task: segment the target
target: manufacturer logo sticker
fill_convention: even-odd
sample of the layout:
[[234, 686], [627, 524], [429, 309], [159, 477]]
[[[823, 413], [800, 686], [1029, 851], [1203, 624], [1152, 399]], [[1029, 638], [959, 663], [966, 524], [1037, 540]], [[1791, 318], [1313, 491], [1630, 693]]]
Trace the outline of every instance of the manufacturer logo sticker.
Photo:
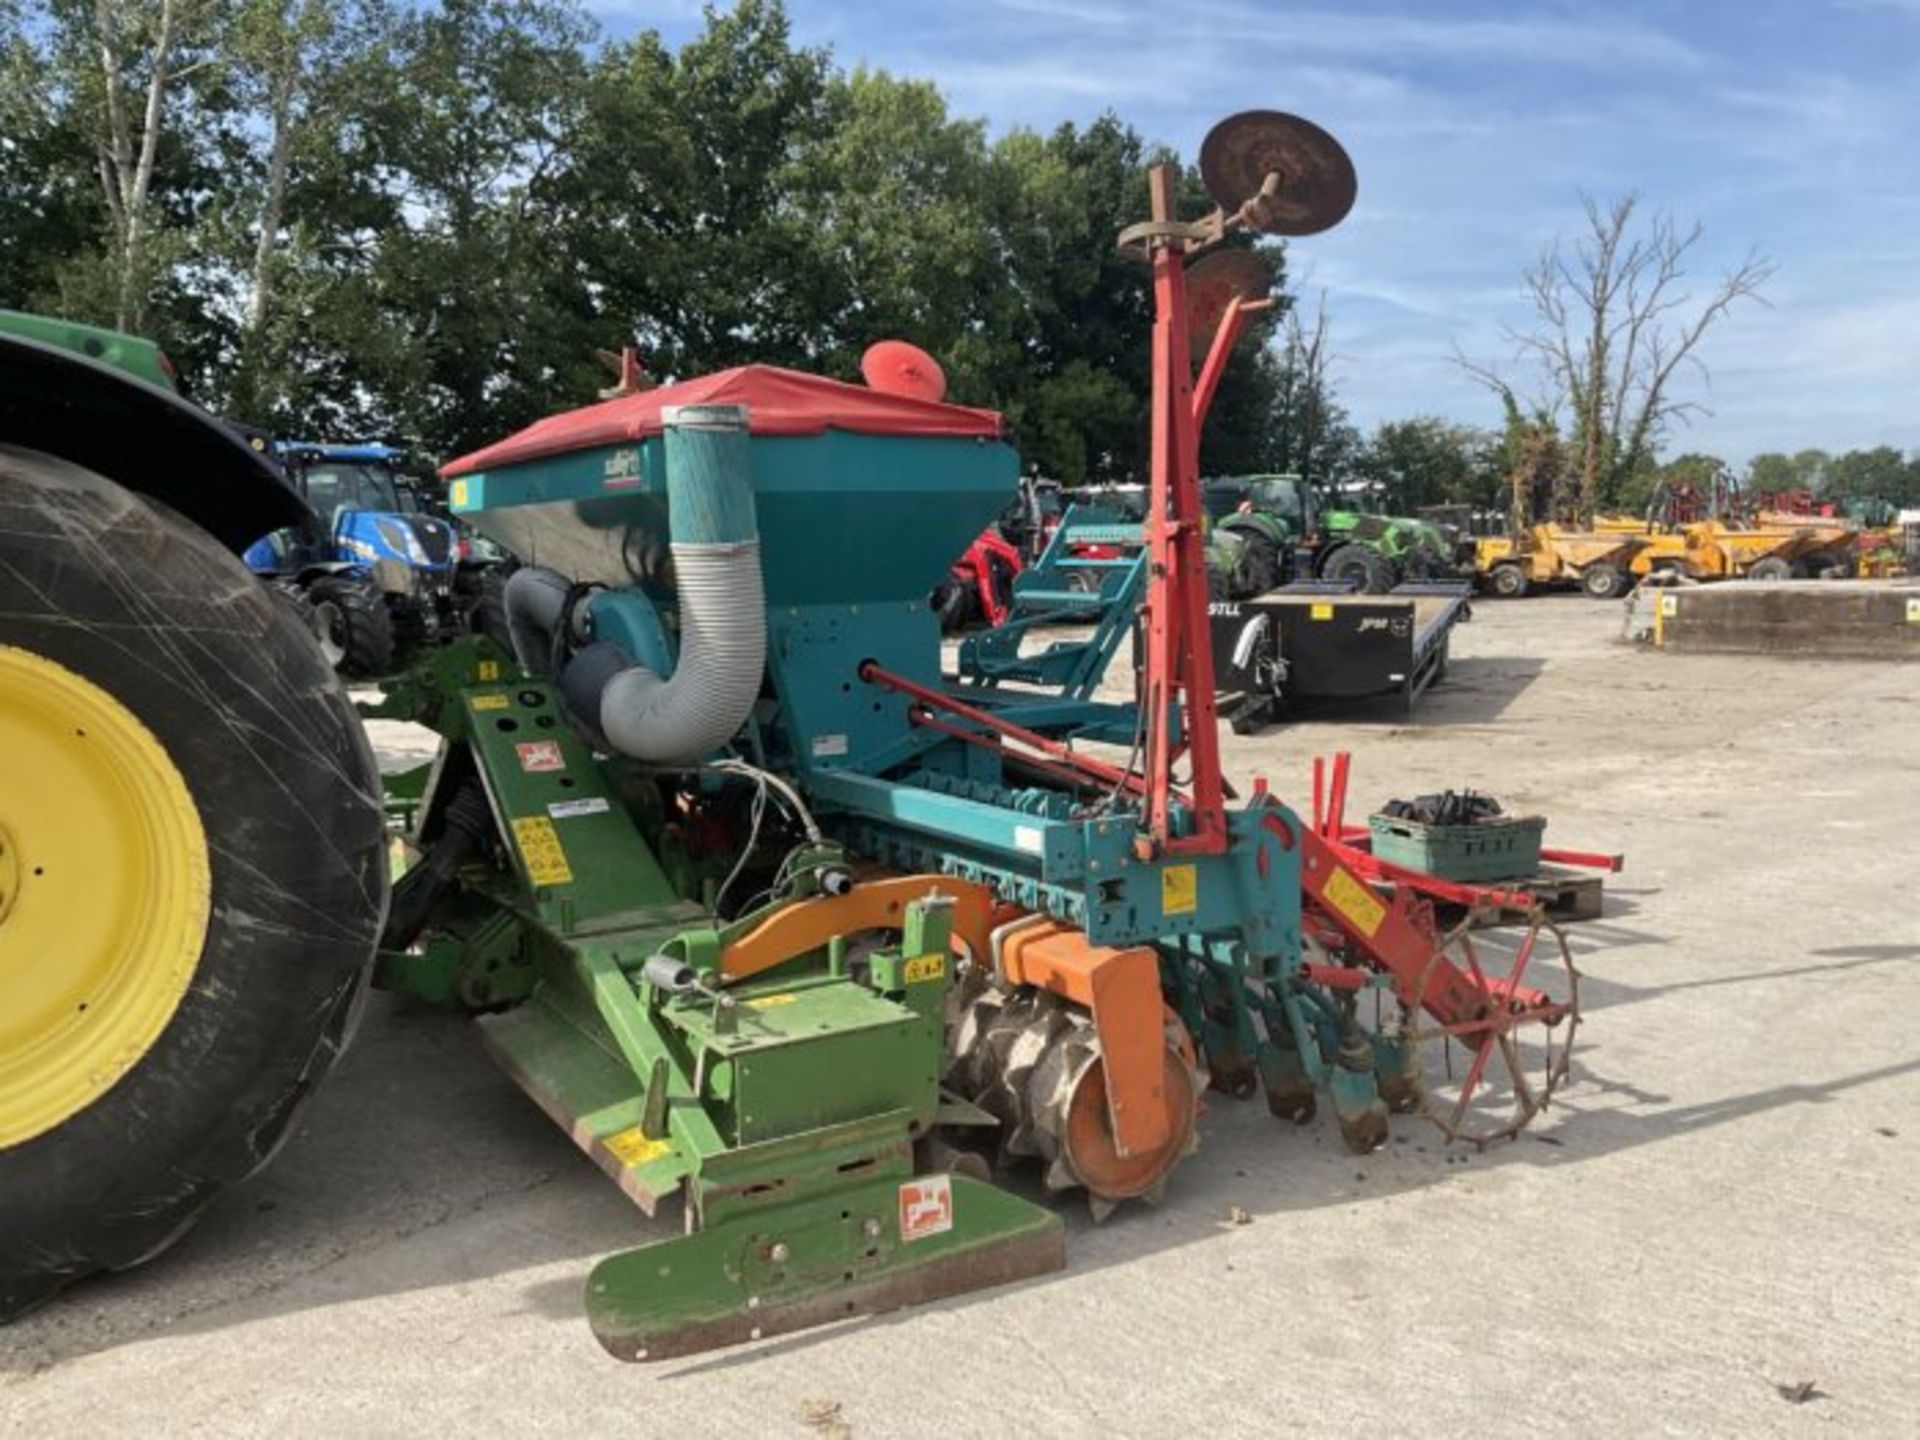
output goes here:
[[604, 797], [590, 797], [549, 803], [547, 807], [548, 814], [555, 819], [560, 819], [594, 814], [607, 813], [610, 809], [610, 802]]
[[951, 1176], [942, 1174], [906, 1181], [899, 1188], [899, 1229], [903, 1242], [913, 1242], [951, 1231], [955, 1222]]
[[638, 486], [642, 479], [639, 452], [637, 448], [620, 448], [609, 452], [603, 466], [603, 488], [612, 489]]
[[517, 743], [515, 748], [523, 773], [537, 773], [563, 771], [566, 767], [558, 741], [533, 741]]

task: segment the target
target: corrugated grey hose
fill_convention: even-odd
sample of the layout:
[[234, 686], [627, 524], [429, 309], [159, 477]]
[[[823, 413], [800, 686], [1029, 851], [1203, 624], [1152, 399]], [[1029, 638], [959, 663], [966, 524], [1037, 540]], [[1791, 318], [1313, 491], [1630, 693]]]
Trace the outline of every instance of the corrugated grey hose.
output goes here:
[[641, 760], [662, 765], [695, 765], [734, 739], [760, 692], [766, 656], [765, 604], [745, 407], [685, 406], [665, 410], [666, 489], [673, 536], [671, 544], [679, 603], [679, 656], [671, 677], [664, 677], [607, 643], [587, 647], [569, 664], [563, 685], [570, 707], [593, 720], [611, 749]]
[[516, 659], [522, 668], [539, 675], [552, 675], [555, 665], [555, 631], [561, 622], [572, 583], [557, 572], [543, 567], [526, 566], [516, 570], [507, 581], [503, 597], [508, 627]]

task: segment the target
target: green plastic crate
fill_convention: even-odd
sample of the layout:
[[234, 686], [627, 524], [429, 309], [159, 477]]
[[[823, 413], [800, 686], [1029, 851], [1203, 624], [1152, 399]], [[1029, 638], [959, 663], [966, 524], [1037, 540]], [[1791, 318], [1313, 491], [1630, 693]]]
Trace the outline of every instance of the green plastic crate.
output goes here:
[[1515, 879], [1539, 873], [1542, 837], [1546, 823], [1545, 817], [1507, 817], [1471, 825], [1427, 825], [1408, 819], [1376, 814], [1369, 817], [1373, 854], [1386, 862], [1453, 881], [1468, 882]]

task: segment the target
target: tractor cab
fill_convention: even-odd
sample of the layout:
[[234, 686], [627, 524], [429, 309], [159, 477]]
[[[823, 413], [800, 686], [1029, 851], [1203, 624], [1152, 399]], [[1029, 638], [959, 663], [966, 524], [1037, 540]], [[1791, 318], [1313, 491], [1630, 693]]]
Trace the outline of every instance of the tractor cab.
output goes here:
[[[436, 579], [443, 582], [452, 562], [452, 525], [429, 514], [415, 488], [402, 477], [403, 449], [383, 444], [337, 445], [282, 442], [277, 448], [288, 478], [327, 528], [327, 539], [339, 558], [358, 560], [370, 568], [384, 561], [400, 569], [417, 582], [408, 588], [432, 588]], [[387, 579], [407, 578], [395, 573]]]

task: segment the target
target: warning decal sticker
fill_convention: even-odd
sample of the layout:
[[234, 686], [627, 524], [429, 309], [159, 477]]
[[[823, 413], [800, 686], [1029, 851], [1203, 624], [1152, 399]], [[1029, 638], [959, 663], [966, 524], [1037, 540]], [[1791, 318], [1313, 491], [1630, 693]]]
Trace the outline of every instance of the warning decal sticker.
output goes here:
[[534, 886], [570, 885], [573, 876], [552, 820], [543, 816], [515, 818], [512, 823], [514, 838], [526, 868], [529, 879]]
[[1197, 870], [1193, 864], [1167, 866], [1162, 872], [1161, 908], [1163, 915], [1169, 916], [1194, 913], [1197, 908]]
[[1364, 935], [1370, 937], [1378, 930], [1386, 914], [1386, 905], [1361, 882], [1343, 869], [1337, 871], [1325, 886], [1324, 897], [1328, 904], [1351, 923]]
[[603, 1142], [608, 1150], [627, 1167], [640, 1166], [671, 1151], [672, 1143], [668, 1138], [649, 1139], [638, 1125], [608, 1136]]

